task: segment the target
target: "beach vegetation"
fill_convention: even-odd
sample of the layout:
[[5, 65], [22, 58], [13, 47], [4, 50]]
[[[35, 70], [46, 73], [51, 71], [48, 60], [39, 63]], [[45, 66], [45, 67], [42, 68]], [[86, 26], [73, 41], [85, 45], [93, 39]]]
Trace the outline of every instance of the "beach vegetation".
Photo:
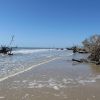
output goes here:
[[90, 38], [86, 39], [82, 42], [84, 47], [90, 54], [90, 56], [88, 58], [92, 61], [100, 62], [100, 35], [96, 35], [98, 34], [91, 36]]

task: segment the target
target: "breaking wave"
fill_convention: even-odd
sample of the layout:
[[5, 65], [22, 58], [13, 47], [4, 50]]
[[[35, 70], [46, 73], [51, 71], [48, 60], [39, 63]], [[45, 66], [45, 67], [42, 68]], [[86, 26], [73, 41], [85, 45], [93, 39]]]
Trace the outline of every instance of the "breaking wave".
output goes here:
[[20, 50], [16, 50], [12, 52], [15, 54], [28, 54], [40, 52], [44, 52], [50, 50], [48, 49], [22, 49]]

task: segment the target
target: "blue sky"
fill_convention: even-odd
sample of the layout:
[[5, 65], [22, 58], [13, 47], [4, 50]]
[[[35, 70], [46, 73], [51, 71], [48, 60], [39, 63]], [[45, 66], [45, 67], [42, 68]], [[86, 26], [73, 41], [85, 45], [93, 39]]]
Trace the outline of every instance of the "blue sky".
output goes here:
[[21, 46], [36, 47], [64, 47], [71, 46], [74, 44], [79, 44], [80, 46], [80, 42], [86, 38], [94, 34], [100, 34], [100, 0], [0, 0], [0, 44], [4, 44], [8, 45], [11, 37], [13, 35], [15, 35], [15, 41], [13, 45]]

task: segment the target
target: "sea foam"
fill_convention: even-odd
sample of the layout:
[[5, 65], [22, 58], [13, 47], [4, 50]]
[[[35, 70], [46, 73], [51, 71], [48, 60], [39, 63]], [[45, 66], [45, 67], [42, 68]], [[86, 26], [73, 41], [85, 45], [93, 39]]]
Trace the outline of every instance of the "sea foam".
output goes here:
[[40, 52], [48, 51], [50, 49], [22, 49], [20, 50], [16, 50], [12, 52], [15, 54], [29, 54], [33, 53]]

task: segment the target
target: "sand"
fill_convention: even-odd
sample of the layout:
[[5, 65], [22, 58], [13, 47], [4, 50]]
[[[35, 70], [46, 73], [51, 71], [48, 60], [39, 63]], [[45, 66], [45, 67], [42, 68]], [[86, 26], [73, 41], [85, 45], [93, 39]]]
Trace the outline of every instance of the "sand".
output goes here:
[[55, 59], [51, 60], [45, 63], [40, 64], [35, 67], [32, 67], [30, 70], [24, 71], [18, 74], [8, 77], [0, 82], [0, 100], [100, 100], [100, 68], [97, 66], [86, 64], [81, 64], [73, 63], [70, 59], [62, 58], [64, 57], [57, 59]]

